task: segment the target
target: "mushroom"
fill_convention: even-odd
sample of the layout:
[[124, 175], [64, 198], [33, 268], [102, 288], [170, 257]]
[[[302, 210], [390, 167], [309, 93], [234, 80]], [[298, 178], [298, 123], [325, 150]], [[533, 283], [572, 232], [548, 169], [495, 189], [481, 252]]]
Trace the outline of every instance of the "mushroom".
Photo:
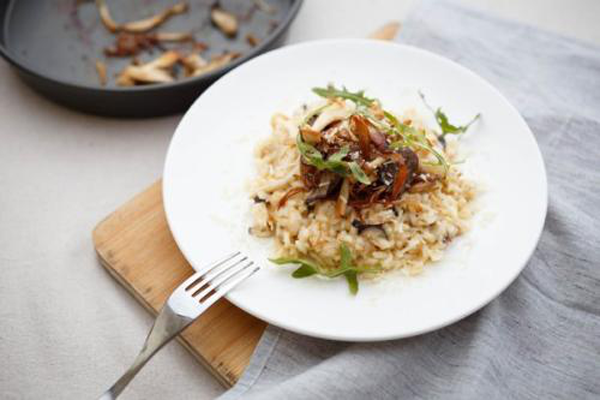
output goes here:
[[181, 63], [183, 64], [185, 68], [186, 76], [192, 76], [195, 71], [203, 68], [207, 66], [208, 62], [197, 53], [192, 53], [181, 59]]
[[339, 217], [343, 217], [345, 215], [347, 207], [350, 190], [350, 183], [347, 178], [343, 181], [336, 203], [336, 212]]
[[321, 141], [322, 137], [321, 136], [321, 132], [308, 128], [302, 128], [301, 131], [302, 139], [306, 142], [312, 145], [317, 144]]
[[275, 7], [269, 4], [264, 0], [254, 0], [254, 3], [258, 9], [268, 14], [275, 14], [277, 10], [276, 9]]
[[238, 29], [238, 22], [236, 16], [220, 8], [220, 7], [216, 5], [211, 8], [211, 18], [214, 25], [218, 27], [224, 34], [230, 37], [234, 37], [237, 33]]
[[259, 43], [259, 39], [251, 33], [248, 33], [246, 36], [246, 40], [250, 46], [254, 47], [258, 45]]
[[187, 11], [188, 7], [187, 3], [183, 2], [174, 5], [151, 17], [141, 20], [129, 22], [121, 25], [120, 29], [132, 33], [137, 33], [146, 32], [155, 28], [162, 24], [171, 17], [175, 15], [181, 14]]
[[114, 33], [121, 30], [122, 31], [133, 33], [141, 33], [149, 31], [159, 26], [172, 16], [184, 13], [188, 10], [188, 4], [183, 2], [176, 4], [151, 17], [137, 21], [133, 21], [121, 24], [117, 23], [112, 17], [105, 0], [96, 0], [96, 4], [100, 15], [101, 20], [104, 25], [110, 32]]
[[101, 86], [105, 86], [107, 82], [107, 68], [105, 63], [99, 60], [98, 59], [95, 63], [95, 67], [98, 75], [99, 81]]
[[203, 66], [196, 68], [190, 76], [198, 76], [219, 68], [225, 65], [241, 55], [235, 52], [227, 52], [219, 56], [214, 57], [209, 63]]
[[100, 16], [101, 21], [108, 30], [113, 33], [118, 31], [120, 27], [114, 20], [111, 15], [107, 5], [106, 4], [105, 0], [96, 0], [96, 5], [98, 9]]
[[364, 223], [359, 220], [356, 219], [351, 222], [351, 225], [357, 229], [359, 235], [363, 233], [364, 231], [369, 230], [374, 230], [379, 232], [382, 233], [385, 238], [389, 240], [388, 235], [383, 225], [384, 224], [372, 224]]
[[332, 172], [327, 171], [322, 174], [319, 182], [317, 186], [308, 196], [305, 201], [307, 206], [311, 206], [315, 204], [318, 200], [322, 200], [330, 197], [334, 195], [339, 190], [342, 183], [342, 178], [338, 175]]
[[311, 128], [316, 131], [320, 132], [326, 127], [333, 122], [346, 119], [354, 112], [351, 109], [336, 103], [335, 103], [325, 108], [312, 124]]
[[145, 64], [137, 65], [129, 65], [120, 73], [117, 79], [117, 84], [120, 86], [131, 86], [137, 83], [159, 83], [172, 82], [174, 79], [169, 70], [172, 66], [180, 60], [180, 55], [175, 51], [167, 51], [156, 59]]
[[189, 32], [158, 32], [152, 36], [159, 42], [185, 42], [193, 40], [193, 35]]
[[124, 32], [120, 32], [118, 35], [114, 45], [105, 48], [104, 51], [105, 55], [111, 57], [116, 57], [133, 56], [144, 50], [149, 49], [155, 46], [159, 45], [163, 42], [185, 42], [193, 39], [192, 33], [182, 32], [165, 32], [146, 34], [135, 34]]

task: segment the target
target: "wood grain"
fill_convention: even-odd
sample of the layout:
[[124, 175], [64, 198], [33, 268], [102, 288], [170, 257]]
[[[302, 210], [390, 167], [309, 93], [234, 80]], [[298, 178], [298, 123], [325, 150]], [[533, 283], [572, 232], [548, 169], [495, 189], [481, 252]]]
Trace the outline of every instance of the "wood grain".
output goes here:
[[[159, 181], [124, 205], [99, 224], [93, 232], [93, 239], [96, 250], [102, 264], [115, 279], [120, 283], [149, 311], [155, 315], [173, 290], [186, 278], [192, 274], [193, 270], [178, 249], [168, 228], [162, 202], [161, 181]], [[267, 324], [235, 307], [226, 300], [221, 299], [188, 328], [178, 338], [183, 345], [226, 386], [231, 386], [237, 381], [245, 368]]]
[[[132, 199], [97, 225], [93, 233], [93, 241], [101, 263], [114, 278], [122, 285], [148, 310], [155, 315], [175, 288], [194, 272], [177, 247], [168, 227], [163, 207], [161, 185], [160, 180]], [[226, 386], [235, 384], [243, 372], [267, 324], [235, 307], [226, 300], [221, 299], [208, 310], [178, 337], [183, 346]], [[400, 27], [399, 22], [390, 22], [370, 35], [371, 39], [390, 40], [396, 36]]]

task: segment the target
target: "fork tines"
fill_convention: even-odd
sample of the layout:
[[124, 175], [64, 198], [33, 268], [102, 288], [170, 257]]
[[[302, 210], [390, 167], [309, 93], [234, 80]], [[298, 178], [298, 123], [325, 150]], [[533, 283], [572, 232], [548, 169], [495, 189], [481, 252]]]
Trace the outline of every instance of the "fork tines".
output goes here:
[[215, 293], [223, 294], [227, 292], [254, 273], [259, 269], [247, 256], [238, 251], [228, 256], [224, 259], [213, 263], [201, 269], [195, 274], [190, 277], [182, 286], [187, 294], [195, 298], [202, 304], [211, 300]]

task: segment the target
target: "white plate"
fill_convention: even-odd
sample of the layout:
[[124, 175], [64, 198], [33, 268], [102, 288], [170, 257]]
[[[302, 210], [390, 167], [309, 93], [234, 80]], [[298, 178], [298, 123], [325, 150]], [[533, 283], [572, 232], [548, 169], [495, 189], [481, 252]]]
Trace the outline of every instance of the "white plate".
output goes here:
[[[324, 338], [353, 341], [372, 341], [406, 337], [430, 331], [452, 323], [478, 310], [502, 292], [520, 273], [535, 248], [543, 226], [547, 205], [547, 182], [542, 158], [532, 133], [517, 111], [496, 89], [472, 72], [444, 58], [413, 47], [368, 40], [327, 40], [289, 46], [253, 59], [224, 76], [200, 96], [183, 118], [171, 142], [164, 171], [163, 194], [168, 222], [177, 243], [190, 264], [197, 268], [233, 250], [243, 250], [262, 266], [262, 270], [227, 296], [231, 302], [255, 316], [275, 325], [304, 334]], [[316, 99], [310, 89], [331, 82], [353, 89], [366, 89], [369, 96], [380, 98], [387, 109], [399, 110], [407, 106], [421, 106], [416, 91], [423, 90], [431, 104], [442, 106], [452, 121], [464, 122], [480, 111], [483, 117], [461, 140], [468, 161], [461, 166], [467, 175], [481, 184], [484, 191], [479, 200], [479, 208], [470, 233], [456, 240], [443, 260], [428, 267], [422, 275], [410, 278], [397, 273], [376, 282], [362, 282], [357, 296], [350, 295], [343, 279], [330, 281], [314, 278], [298, 280], [289, 277], [292, 267], [275, 266], [266, 260], [272, 254], [270, 241], [248, 236], [250, 199], [245, 186], [254, 174], [253, 150], [257, 142], [270, 134], [270, 118], [275, 111], [290, 113], [303, 102]]]

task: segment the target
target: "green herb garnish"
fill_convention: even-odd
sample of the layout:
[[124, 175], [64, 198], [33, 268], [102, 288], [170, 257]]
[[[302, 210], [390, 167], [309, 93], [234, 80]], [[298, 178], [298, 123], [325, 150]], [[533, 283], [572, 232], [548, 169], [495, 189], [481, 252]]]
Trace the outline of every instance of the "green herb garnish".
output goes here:
[[377, 272], [382, 269], [379, 267], [362, 267], [353, 265], [352, 261], [353, 257], [349, 248], [343, 242], [340, 246], [340, 265], [337, 269], [331, 270], [326, 270], [316, 263], [310, 260], [303, 258], [295, 258], [285, 257], [269, 260], [277, 265], [294, 264], [301, 265], [292, 273], [292, 277], [300, 279], [314, 275], [319, 275], [331, 278], [335, 278], [343, 275], [346, 279], [351, 294], [355, 295], [358, 291], [358, 274], [368, 272]]
[[433, 113], [437, 123], [441, 131], [437, 136], [441, 143], [445, 146], [445, 139], [446, 135], [451, 134], [457, 135], [466, 132], [471, 125], [478, 119], [480, 118], [481, 114], [479, 113], [472, 118], [467, 124], [460, 126], [454, 125], [450, 123], [448, 118], [446, 114], [442, 111], [441, 106], [434, 110], [427, 102], [423, 93], [419, 92], [420, 97], [427, 108]]
[[355, 103], [363, 105], [369, 107], [377, 100], [369, 98], [364, 95], [364, 91], [351, 92], [344, 87], [341, 89], [336, 88], [334, 85], [330, 84], [325, 88], [321, 88], [317, 87], [312, 89], [314, 93], [322, 97], [330, 99], [340, 98], [351, 101]]
[[349, 168], [353, 176], [357, 181], [366, 185], [370, 185], [371, 181], [370, 180], [366, 174], [358, 164], [354, 161], [347, 163], [347, 165]]
[[[409, 147], [413, 149], [423, 149], [435, 156], [436, 162], [423, 162], [423, 164], [442, 167], [446, 173], [451, 165], [446, 159], [443, 154], [432, 145], [427, 138], [424, 130], [418, 130], [401, 122], [390, 112], [383, 110], [384, 118], [380, 119], [375, 117], [370, 107], [376, 103], [380, 103], [377, 99], [366, 97], [364, 91], [352, 92], [345, 88], [339, 89], [331, 84], [324, 88], [313, 88], [313, 92], [322, 97], [329, 99], [338, 98], [351, 101], [357, 105], [355, 113], [368, 119], [370, 123], [380, 130], [394, 136], [396, 140], [391, 143], [391, 148]], [[456, 135], [466, 132], [471, 125], [480, 117], [479, 113], [465, 125], [459, 126], [450, 123], [448, 118], [441, 108], [435, 110], [425, 101], [425, 97], [420, 91], [419, 93], [424, 103], [433, 113], [440, 130], [436, 135], [443, 148], [446, 143], [445, 136], [452, 134]], [[349, 169], [356, 180], [365, 184], [370, 183], [367, 176], [357, 164], [347, 163], [343, 168], [335, 164], [336, 172], [346, 176], [341, 169]], [[323, 164], [323, 158], [321, 154], [315, 157], [310, 157], [310, 152], [304, 153], [299, 145], [300, 151], [303, 155], [306, 162], [320, 169], [327, 169], [334, 170], [332, 165]]]
[[408, 147], [424, 149], [434, 155], [437, 160], [436, 165], [441, 165], [446, 173], [449, 168], [449, 165], [445, 158], [428, 142], [424, 131], [420, 131], [408, 125], [402, 123], [392, 114], [384, 110], [384, 117], [389, 121], [393, 128], [388, 133], [394, 134], [400, 137], [400, 140], [396, 141], [391, 144], [392, 148]]
[[324, 158], [322, 153], [313, 146], [305, 142], [302, 138], [301, 132], [299, 133], [296, 140], [298, 149], [303, 158], [306, 163], [315, 167], [320, 170], [329, 170], [344, 177], [351, 175], [358, 181], [368, 186], [371, 182], [366, 174], [356, 162], [349, 162], [343, 161], [343, 158], [347, 156], [349, 152], [349, 147], [347, 146], [342, 147], [339, 151], [333, 154], [326, 159]]

